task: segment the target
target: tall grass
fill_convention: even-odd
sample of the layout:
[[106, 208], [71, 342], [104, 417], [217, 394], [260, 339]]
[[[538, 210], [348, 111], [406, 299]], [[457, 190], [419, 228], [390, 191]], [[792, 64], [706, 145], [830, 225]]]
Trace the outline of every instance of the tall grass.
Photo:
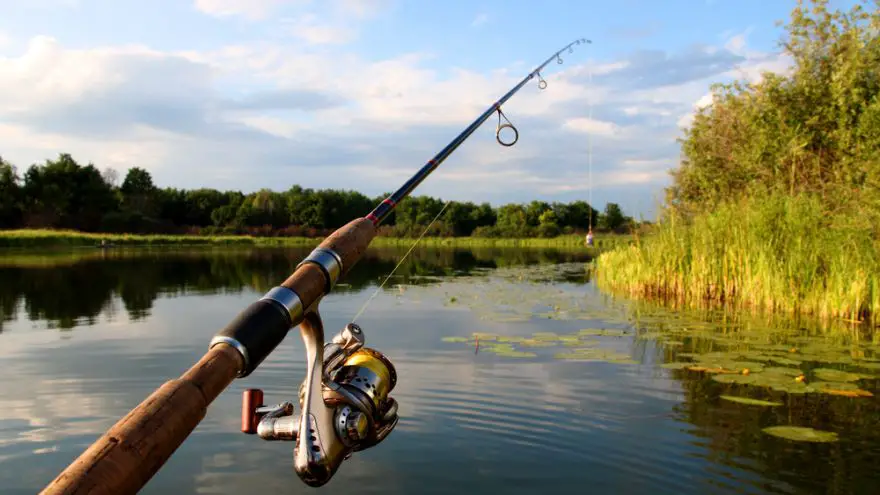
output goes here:
[[663, 221], [649, 238], [601, 254], [595, 261], [596, 283], [610, 291], [641, 297], [661, 298], [692, 306], [726, 305], [775, 312], [785, 312], [817, 316], [822, 318], [867, 319], [875, 321], [880, 304], [880, 259], [873, 229], [861, 223], [854, 213], [828, 214], [820, 198], [812, 196], [774, 196], [724, 204], [711, 213], [698, 215], [687, 223], [675, 215]]

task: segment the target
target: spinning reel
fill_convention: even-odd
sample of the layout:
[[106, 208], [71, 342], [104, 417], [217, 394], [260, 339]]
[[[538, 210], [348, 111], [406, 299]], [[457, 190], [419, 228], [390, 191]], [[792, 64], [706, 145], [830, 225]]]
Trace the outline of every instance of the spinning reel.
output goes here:
[[398, 403], [388, 395], [397, 383], [396, 371], [393, 365], [384, 355], [373, 349], [364, 347], [365, 337], [361, 328], [352, 322], [325, 344], [323, 325], [317, 311], [306, 312], [300, 328], [307, 355], [307, 374], [299, 389], [300, 412], [296, 414], [293, 402], [284, 402], [271, 406], [263, 405], [263, 392], [259, 389], [246, 389], [243, 394], [241, 432], [257, 435], [264, 440], [281, 440], [294, 441], [294, 467], [297, 474], [306, 484], [315, 487], [322, 486], [331, 479], [341, 464], [355, 452], [375, 446], [389, 435], [398, 422]]

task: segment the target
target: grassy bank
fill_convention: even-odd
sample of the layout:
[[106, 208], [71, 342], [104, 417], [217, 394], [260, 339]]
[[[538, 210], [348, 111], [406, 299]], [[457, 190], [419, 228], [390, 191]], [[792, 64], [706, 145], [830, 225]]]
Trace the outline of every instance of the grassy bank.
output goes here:
[[687, 223], [674, 217], [660, 224], [652, 237], [600, 254], [595, 263], [597, 284], [610, 291], [631, 296], [666, 299], [692, 306], [723, 305], [769, 311], [812, 315], [824, 318], [863, 319], [877, 320], [880, 305], [880, 258], [873, 230], [854, 213], [828, 215], [819, 199], [807, 196], [793, 197], [780, 196], [725, 204], [710, 213], [699, 215]]
[[[62, 230], [25, 230], [0, 231], [0, 247], [64, 247], [97, 246], [104, 240], [109, 244], [129, 246], [202, 245], [282, 246], [310, 246], [319, 244], [322, 238], [290, 237], [213, 236], [163, 235], [101, 234], [95, 234]], [[531, 238], [521, 239], [466, 237], [427, 237], [422, 239], [420, 244], [427, 246], [474, 247], [571, 248], [584, 248], [584, 237], [573, 235], [566, 235], [553, 238]], [[630, 237], [612, 234], [604, 235], [600, 234], [596, 238], [595, 250], [608, 249], [625, 244]], [[378, 237], [370, 244], [375, 247], [388, 246], [411, 245], [415, 240], [411, 238]]]

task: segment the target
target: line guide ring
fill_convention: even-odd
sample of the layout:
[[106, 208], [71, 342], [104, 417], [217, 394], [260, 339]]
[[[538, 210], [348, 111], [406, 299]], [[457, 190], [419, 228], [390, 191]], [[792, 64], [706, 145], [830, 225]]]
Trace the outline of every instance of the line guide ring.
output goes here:
[[[518, 131], [502, 112], [500, 108], [497, 109], [498, 117], [499, 121], [496, 130], [496, 141], [503, 146], [508, 147], [512, 146], [518, 142], [519, 135]], [[514, 136], [512, 141], [508, 142], [503, 141], [500, 136], [501, 131], [506, 128], [510, 128], [514, 132]], [[507, 123], [502, 124], [501, 121], [502, 116]]]

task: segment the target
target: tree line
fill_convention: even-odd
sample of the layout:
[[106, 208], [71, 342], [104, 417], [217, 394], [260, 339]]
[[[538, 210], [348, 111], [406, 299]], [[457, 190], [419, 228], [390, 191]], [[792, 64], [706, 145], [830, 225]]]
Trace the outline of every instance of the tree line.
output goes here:
[[[106, 169], [102, 172], [92, 164], [81, 165], [70, 154], [62, 153], [55, 159], [32, 165], [20, 177], [16, 167], [0, 158], [0, 229], [35, 228], [71, 229], [89, 232], [126, 233], [248, 234], [255, 235], [315, 236], [325, 235], [355, 218], [362, 217], [390, 193], [373, 198], [352, 190], [304, 188], [298, 184], [283, 192], [264, 189], [250, 193], [203, 188], [190, 190], [157, 187], [148, 171], [138, 167], [130, 168], [119, 185], [116, 170]], [[488, 203], [446, 202], [430, 196], [412, 196], [401, 203], [383, 224], [380, 235], [419, 236], [442, 210], [427, 234], [435, 236], [545, 237], [584, 232], [590, 228], [600, 231], [625, 231], [634, 221], [615, 203], [607, 203], [602, 213], [581, 199], [568, 203], [536, 201], [522, 204], [512, 203], [495, 208]]]

